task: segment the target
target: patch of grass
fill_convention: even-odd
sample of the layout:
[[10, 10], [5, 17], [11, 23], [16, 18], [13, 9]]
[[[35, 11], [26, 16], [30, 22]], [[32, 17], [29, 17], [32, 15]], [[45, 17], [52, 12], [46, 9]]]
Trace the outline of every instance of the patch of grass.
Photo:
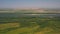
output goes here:
[[37, 26], [33, 27], [29, 27], [31, 28], [25, 27], [26, 28], [21, 28], [14, 30], [8, 32], [5, 34], [20, 34], [27, 33], [25, 34], [29, 33], [33, 34], [35, 30], [36, 31], [39, 27], [40, 26]]
[[18, 23], [8, 23], [4, 24], [0, 24], [0, 30], [3, 30], [9, 28], [19, 27], [21, 25]]

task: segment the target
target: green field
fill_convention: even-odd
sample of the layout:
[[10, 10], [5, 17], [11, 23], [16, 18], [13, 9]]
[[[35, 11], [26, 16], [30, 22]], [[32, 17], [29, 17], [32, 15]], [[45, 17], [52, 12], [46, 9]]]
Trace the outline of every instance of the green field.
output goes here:
[[[5, 18], [2, 19], [1, 17], [2, 21], [5, 22], [5, 23], [0, 24], [0, 34], [60, 34], [60, 18], [54, 17], [55, 18], [51, 18], [45, 17], [46, 18], [38, 17], [19, 17], [17, 18], [13, 17], [9, 18], [9, 19], [5, 17]], [[0, 21], [1, 23], [1, 20]]]

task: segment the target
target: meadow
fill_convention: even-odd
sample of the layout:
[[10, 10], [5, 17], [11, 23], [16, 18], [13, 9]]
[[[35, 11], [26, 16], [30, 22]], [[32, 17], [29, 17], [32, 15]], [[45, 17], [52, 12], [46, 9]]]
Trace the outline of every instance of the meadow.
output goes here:
[[0, 13], [0, 34], [60, 34], [60, 16], [53, 16], [49, 15], [51, 16], [45, 15], [40, 15], [42, 16], [38, 15], [24, 15], [26, 14], [23, 15], [15, 13], [14, 14], [10, 13], [12, 14], [6, 13]]

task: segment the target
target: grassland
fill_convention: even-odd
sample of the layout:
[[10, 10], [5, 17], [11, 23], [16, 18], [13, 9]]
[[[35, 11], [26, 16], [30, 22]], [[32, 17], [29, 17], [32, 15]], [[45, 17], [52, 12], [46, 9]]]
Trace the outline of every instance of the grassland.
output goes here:
[[[11, 17], [8, 18], [4, 17], [6, 18], [1, 18], [4, 23], [1, 23], [0, 25], [0, 34], [60, 34], [60, 18], [54, 17], [53, 18], [45, 17], [46, 18], [35, 16], [37, 17], [30, 17], [26, 16], [28, 17], [19, 17], [17, 18], [13, 17], [9, 18]], [[1, 19], [0, 21], [1, 22]]]

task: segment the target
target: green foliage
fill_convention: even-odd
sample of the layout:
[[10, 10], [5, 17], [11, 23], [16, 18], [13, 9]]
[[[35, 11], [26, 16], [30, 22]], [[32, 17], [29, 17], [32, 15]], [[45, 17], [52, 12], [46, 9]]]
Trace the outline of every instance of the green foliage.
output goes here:
[[[34, 34], [38, 32], [42, 32], [46, 34], [56, 34], [56, 33], [60, 34], [59, 31], [60, 33], [60, 20], [59, 22], [60, 19], [58, 18], [47, 18], [35, 17], [20, 17], [14, 18], [16, 17], [13, 18], [12, 16], [11, 18], [7, 19], [9, 18], [5, 18], [1, 21], [6, 22], [5, 24], [10, 23], [19, 23], [20, 26], [18, 27], [14, 27], [14, 28], [10, 26], [9, 27], [11, 28], [4, 28], [4, 30], [1, 30], [0, 28], [0, 34]], [[4, 24], [3, 22], [2, 24]], [[49, 32], [48, 33], [48, 31], [49, 31]]]

